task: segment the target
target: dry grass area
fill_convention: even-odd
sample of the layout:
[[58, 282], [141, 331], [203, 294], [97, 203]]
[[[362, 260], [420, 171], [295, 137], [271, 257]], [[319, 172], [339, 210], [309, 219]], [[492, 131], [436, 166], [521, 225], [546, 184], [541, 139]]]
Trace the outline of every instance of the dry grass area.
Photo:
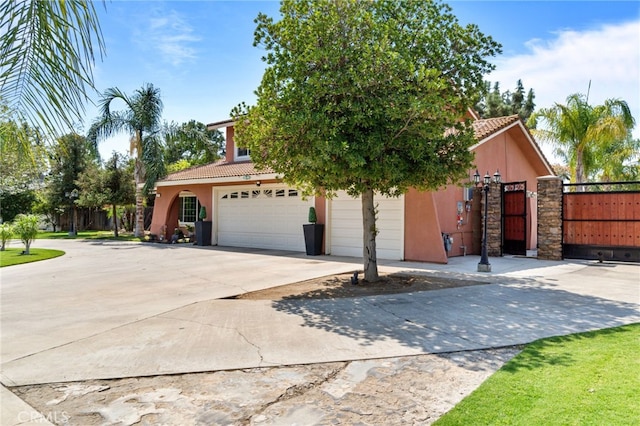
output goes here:
[[233, 297], [233, 299], [252, 300], [324, 299], [367, 296], [403, 293], [434, 290], [489, 284], [484, 282], [428, 276], [397, 274], [382, 274], [379, 281], [372, 283], [362, 281], [362, 273], [358, 274], [360, 278], [358, 284], [352, 284], [353, 273], [343, 273], [345, 274], [331, 275], [296, 283], [248, 293]]

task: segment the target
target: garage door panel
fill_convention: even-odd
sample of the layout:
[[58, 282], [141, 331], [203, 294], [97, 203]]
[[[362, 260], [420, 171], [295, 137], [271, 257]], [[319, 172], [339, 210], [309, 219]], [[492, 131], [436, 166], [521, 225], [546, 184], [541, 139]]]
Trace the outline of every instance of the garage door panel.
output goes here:
[[[363, 230], [360, 198], [354, 199], [344, 192], [338, 192], [337, 196], [331, 202], [331, 254], [335, 255], [361, 257], [363, 252], [362, 246]], [[379, 233], [376, 238], [377, 257], [381, 259], [391, 259], [398, 260], [403, 258], [403, 237], [404, 197], [392, 198], [376, 196], [373, 202], [378, 204], [378, 215], [376, 223]]]
[[[218, 198], [218, 244], [222, 246], [231, 246], [301, 251], [305, 250], [302, 226], [307, 220], [309, 207], [315, 204], [312, 199], [304, 200], [299, 196], [294, 196], [297, 192], [286, 187], [270, 188], [256, 190], [254, 186], [251, 190], [239, 189], [220, 191]], [[248, 196], [243, 198], [239, 195], [233, 196], [234, 193], [241, 194], [248, 190]], [[271, 196], [266, 196], [268, 190]]]

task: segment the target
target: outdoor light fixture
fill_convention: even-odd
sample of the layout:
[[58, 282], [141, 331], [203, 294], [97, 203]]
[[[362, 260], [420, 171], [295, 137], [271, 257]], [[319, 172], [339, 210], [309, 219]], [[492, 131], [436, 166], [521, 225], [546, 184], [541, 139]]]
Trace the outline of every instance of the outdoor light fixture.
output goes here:
[[161, 194], [160, 193], [156, 193], [156, 198], [160, 198], [161, 196]]
[[257, 181], [256, 184], [257, 187], [260, 187], [261, 185], [261, 181]]
[[[483, 236], [482, 243], [481, 258], [477, 268], [477, 272], [491, 272], [491, 266], [488, 259], [487, 248], [487, 228], [488, 206], [488, 194], [490, 189], [491, 177], [487, 171], [483, 178], [484, 206], [484, 217]], [[478, 170], [476, 169], [472, 179], [477, 187], [480, 183], [480, 175]], [[498, 169], [493, 175], [493, 182], [497, 184], [501, 182], [501, 176]]]

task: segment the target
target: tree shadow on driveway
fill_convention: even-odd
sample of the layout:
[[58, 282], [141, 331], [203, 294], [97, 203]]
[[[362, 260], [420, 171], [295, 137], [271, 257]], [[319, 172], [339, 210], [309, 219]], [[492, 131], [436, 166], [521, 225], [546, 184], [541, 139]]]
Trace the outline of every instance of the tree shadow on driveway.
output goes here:
[[620, 302], [597, 297], [582, 295], [538, 284], [531, 280], [519, 279], [506, 284], [495, 284], [410, 293], [352, 298], [303, 300], [286, 298], [272, 302], [273, 309], [303, 318], [303, 327], [315, 328], [356, 340], [360, 346], [379, 346], [394, 345], [415, 349], [417, 353], [440, 353], [501, 347], [525, 344], [544, 337], [557, 336], [639, 322], [640, 318], [637, 304]]

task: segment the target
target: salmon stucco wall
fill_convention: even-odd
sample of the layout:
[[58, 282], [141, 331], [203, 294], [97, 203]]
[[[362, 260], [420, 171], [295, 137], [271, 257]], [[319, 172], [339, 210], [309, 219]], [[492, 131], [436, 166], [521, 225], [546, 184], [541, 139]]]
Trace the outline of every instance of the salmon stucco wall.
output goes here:
[[188, 191], [194, 194], [202, 206], [206, 208], [207, 217], [203, 220], [212, 221], [212, 193], [210, 184], [204, 184], [192, 185], [166, 186], [161, 186], [157, 188], [154, 210], [150, 232], [158, 236], [164, 235], [166, 240], [178, 225], [178, 201], [177, 199], [181, 191]]
[[[526, 181], [528, 194], [527, 203], [527, 249], [535, 249], [537, 245], [537, 206], [536, 199], [537, 177], [549, 174], [549, 172], [522, 133], [515, 129], [500, 134], [480, 145], [475, 150], [475, 163], [482, 177], [488, 171], [491, 176], [498, 169], [504, 182]], [[474, 169], [469, 171], [470, 176], [476, 171]]]
[[226, 137], [225, 150], [226, 154], [225, 159], [228, 163], [234, 162], [235, 158], [235, 153], [234, 130], [234, 126], [230, 126], [226, 128]]
[[447, 259], [441, 234], [436, 206], [432, 192], [421, 192], [412, 188], [405, 194], [405, 218], [404, 241], [404, 254], [405, 260], [433, 262], [434, 263], [447, 263]]
[[[473, 251], [473, 224], [472, 200], [464, 201], [464, 191], [463, 187], [455, 185], [449, 185], [443, 189], [434, 193], [434, 198], [438, 211], [438, 218], [441, 228], [441, 232], [449, 235], [453, 240], [450, 251], [446, 254], [450, 257], [466, 255], [467, 254], [480, 254]], [[458, 208], [459, 203], [461, 210], [459, 215]], [[469, 182], [466, 186], [473, 187]]]
[[314, 200], [314, 205], [316, 210], [317, 222], [319, 224], [325, 224], [324, 231], [323, 241], [322, 246], [322, 254], [326, 253], [325, 249], [327, 240], [327, 235], [328, 229], [326, 225], [326, 204], [327, 206], [326, 198], [322, 196], [316, 196]]

